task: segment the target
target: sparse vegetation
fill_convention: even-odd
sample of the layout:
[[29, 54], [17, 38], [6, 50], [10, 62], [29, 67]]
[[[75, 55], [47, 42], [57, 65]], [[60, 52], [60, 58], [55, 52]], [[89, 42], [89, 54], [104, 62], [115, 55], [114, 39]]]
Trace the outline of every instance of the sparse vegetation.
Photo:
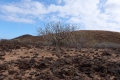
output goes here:
[[100, 42], [102, 43], [97, 43], [92, 47], [97, 48], [103, 48], [101, 49], [110, 48], [120, 48], [120, 44], [118, 44], [107, 42]]
[[[78, 31], [75, 31], [71, 33], [70, 33], [68, 37], [66, 38], [62, 38], [62, 40], [57, 42], [58, 47], [61, 47], [59, 51], [56, 51], [56, 40], [55, 42], [53, 38], [52, 40], [46, 33], [46, 35], [38, 36], [25, 35], [19, 37], [11, 40], [6, 40], [2, 39], [0, 42], [0, 73], [0, 80], [41, 80], [39, 79], [46, 80], [119, 80], [120, 78], [120, 60], [119, 62], [120, 56], [120, 46], [117, 41], [116, 44], [113, 39], [105, 37], [106, 39], [100, 40], [99, 42], [96, 38], [96, 35], [90, 34], [91, 32], [87, 31], [90, 33]], [[48, 46], [47, 39], [45, 42], [42, 38], [46, 38], [46, 36], [48, 36], [47, 38], [50, 38], [50, 42], [49, 46], [51, 43], [55, 46], [51, 46], [49, 50], [47, 50], [47, 44]], [[118, 40], [115, 36], [115, 41], [116, 41], [120, 40], [118, 35]], [[60, 37], [64, 34], [60, 33], [62, 35], [57, 38], [55, 40], [60, 38]], [[53, 37], [57, 37], [53, 32]], [[76, 48], [81, 49], [80, 51], [77, 51]], [[69, 33], [65, 34], [64, 32], [65, 36]], [[62, 47], [65, 46], [69, 48]], [[76, 32], [80, 32], [81, 33], [76, 33]], [[112, 39], [110, 40], [106, 41], [108, 40], [107, 39]], [[103, 34], [102, 37], [104, 36]], [[90, 46], [92, 45], [93, 47]]]
[[85, 33], [86, 32], [82, 32], [80, 33], [77, 32], [73, 34], [75, 35], [72, 36], [72, 39], [71, 39], [76, 49], [77, 48], [79, 50], [82, 48], [87, 47], [91, 47], [91, 44], [94, 39], [93, 36], [90, 35]]
[[44, 29], [41, 28], [37, 29], [38, 35], [43, 37], [44, 40], [48, 42], [48, 44], [51, 43], [57, 47], [55, 48], [58, 48], [63, 45], [65, 45], [67, 41], [65, 40], [72, 39], [69, 37], [72, 37], [72, 34], [75, 30], [75, 26], [74, 25], [64, 24], [63, 24], [59, 22], [55, 23], [49, 23], [44, 26]]

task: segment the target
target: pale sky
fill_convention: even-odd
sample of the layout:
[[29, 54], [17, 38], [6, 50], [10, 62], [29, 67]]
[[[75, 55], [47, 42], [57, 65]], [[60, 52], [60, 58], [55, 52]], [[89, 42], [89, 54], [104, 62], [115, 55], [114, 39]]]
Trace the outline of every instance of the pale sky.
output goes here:
[[115, 31], [120, 32], [120, 1], [118, 0], [0, 0], [0, 38], [6, 38], [10, 39], [21, 35], [26, 34], [36, 35], [36, 28], [40, 27], [44, 28], [44, 24], [51, 21], [53, 22], [57, 22], [60, 21], [64, 23], [73, 24], [77, 24], [79, 27], [79, 29], [90, 30], [102, 30]]

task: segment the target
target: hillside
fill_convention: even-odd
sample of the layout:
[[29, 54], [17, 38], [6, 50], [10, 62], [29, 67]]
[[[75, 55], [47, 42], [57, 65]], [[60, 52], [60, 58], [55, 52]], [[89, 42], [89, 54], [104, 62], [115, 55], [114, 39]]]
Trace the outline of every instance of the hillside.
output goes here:
[[43, 38], [39, 36], [34, 36], [27, 34], [20, 36], [13, 39], [14, 41], [16, 39], [22, 41], [28, 40], [34, 42], [43, 41]]
[[82, 31], [77, 31], [80, 35], [82, 33], [83, 34], [87, 34], [85, 35], [90, 36], [94, 38], [94, 40], [96, 40], [98, 42], [108, 42], [120, 44], [120, 33], [118, 32], [107, 31], [93, 30], [80, 30]]
[[[93, 30], [79, 30], [81, 31], [76, 31], [73, 33], [84, 34], [90, 37], [91, 37], [97, 42], [109, 42], [113, 43], [120, 44], [120, 33], [118, 32], [105, 31]], [[38, 36], [34, 36], [28, 34], [20, 36], [16, 38], [13, 39], [18, 39], [22, 41], [25, 40], [30, 40], [34, 42], [41, 41], [43, 41], [43, 38]]]

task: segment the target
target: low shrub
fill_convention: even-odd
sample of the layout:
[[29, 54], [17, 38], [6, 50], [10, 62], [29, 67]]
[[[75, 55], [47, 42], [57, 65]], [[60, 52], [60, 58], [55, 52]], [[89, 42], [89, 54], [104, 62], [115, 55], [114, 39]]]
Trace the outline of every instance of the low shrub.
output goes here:
[[120, 44], [118, 44], [107, 42], [102, 42], [100, 43], [94, 43], [96, 44], [92, 47], [97, 48], [120, 48]]

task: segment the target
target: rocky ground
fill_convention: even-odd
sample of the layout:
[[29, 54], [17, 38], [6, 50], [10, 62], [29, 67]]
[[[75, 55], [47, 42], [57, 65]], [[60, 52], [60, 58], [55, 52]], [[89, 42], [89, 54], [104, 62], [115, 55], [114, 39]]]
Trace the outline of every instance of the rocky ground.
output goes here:
[[111, 49], [95, 49], [89, 48], [91, 49], [85, 49], [85, 48], [78, 51], [73, 48], [68, 48], [70, 49], [63, 48], [57, 51], [55, 47], [52, 47], [48, 49], [47, 47], [39, 46], [35, 46], [25, 45], [23, 46], [19, 44], [20, 45], [9, 45], [5, 44], [7, 45], [0, 45], [0, 80], [120, 80], [120, 49], [115, 49], [117, 48]]

